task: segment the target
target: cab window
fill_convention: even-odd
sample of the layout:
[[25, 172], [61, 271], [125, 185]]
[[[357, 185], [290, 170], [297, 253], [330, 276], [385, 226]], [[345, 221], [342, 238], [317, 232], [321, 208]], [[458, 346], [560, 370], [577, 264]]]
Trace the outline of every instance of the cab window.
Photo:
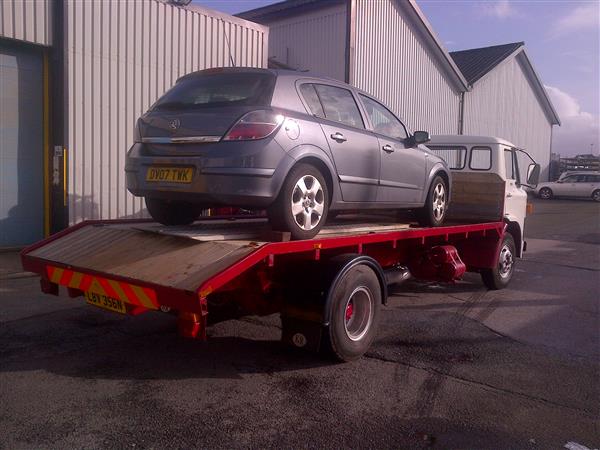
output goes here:
[[427, 145], [431, 152], [443, 159], [448, 165], [451, 170], [461, 170], [465, 168], [466, 162], [466, 157], [467, 151], [465, 147], [459, 146], [437, 146]]
[[375, 132], [392, 138], [401, 140], [407, 138], [407, 133], [402, 123], [385, 107], [378, 102], [366, 96], [359, 94], [362, 100], [372, 125]]
[[505, 150], [504, 153], [506, 178], [516, 180], [516, 174], [514, 156], [512, 150]]
[[488, 147], [472, 147], [469, 165], [470, 169], [475, 170], [490, 170], [492, 165], [492, 160], [491, 149]]

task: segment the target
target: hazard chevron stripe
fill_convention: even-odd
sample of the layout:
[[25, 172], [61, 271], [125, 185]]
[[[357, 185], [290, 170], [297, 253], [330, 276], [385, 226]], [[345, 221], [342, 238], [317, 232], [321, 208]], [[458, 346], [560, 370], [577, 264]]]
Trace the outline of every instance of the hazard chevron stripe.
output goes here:
[[130, 304], [137, 306], [141, 306], [150, 309], [158, 309], [159, 305], [157, 301], [156, 292], [150, 288], [139, 286], [94, 275], [87, 274], [53, 266], [46, 266], [47, 276], [51, 282], [64, 286], [72, 288], [95, 293], [118, 299]]

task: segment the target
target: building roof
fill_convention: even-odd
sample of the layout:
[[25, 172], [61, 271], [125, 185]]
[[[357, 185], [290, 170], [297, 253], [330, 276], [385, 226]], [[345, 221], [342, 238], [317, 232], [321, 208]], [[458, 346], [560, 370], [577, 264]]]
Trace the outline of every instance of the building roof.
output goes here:
[[[346, 0], [285, 0], [280, 2], [240, 13], [235, 16], [265, 25], [267, 25], [272, 21], [318, 9], [346, 3]], [[432, 44], [433, 52], [441, 63], [442, 68], [455, 82], [462, 92], [469, 90], [469, 84], [443, 45], [427, 19], [418, 6], [415, 0], [400, 0], [400, 5], [408, 7], [406, 9], [418, 24], [423, 33]]]
[[508, 44], [450, 52], [450, 55], [468, 82], [472, 85], [504, 60], [515, 52], [519, 48], [524, 46], [524, 42], [517, 42]]
[[307, 10], [331, 6], [345, 2], [345, 0], [285, 0], [280, 2], [243, 12], [235, 15], [238, 17], [260, 23], [281, 17], [294, 14], [297, 12], [302, 13], [307, 12]]
[[531, 82], [532, 88], [538, 97], [552, 124], [561, 125], [560, 119], [540, 78], [530, 61], [526, 53], [524, 41], [506, 44], [451, 52], [450, 55], [467, 80], [470, 86], [474, 85], [482, 78], [509, 58], [515, 57], [521, 62], [525, 74]]

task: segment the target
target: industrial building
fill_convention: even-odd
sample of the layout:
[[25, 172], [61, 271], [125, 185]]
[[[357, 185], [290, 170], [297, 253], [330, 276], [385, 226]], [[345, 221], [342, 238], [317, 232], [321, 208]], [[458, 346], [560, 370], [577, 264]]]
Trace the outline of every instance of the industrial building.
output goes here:
[[0, 3], [0, 247], [16, 247], [33, 242], [72, 223], [87, 219], [136, 217], [143, 212], [143, 200], [131, 196], [125, 189], [124, 157], [132, 143], [135, 120], [183, 74], [210, 67], [236, 65], [267, 67], [268, 31], [266, 27], [235, 17], [192, 5], [183, 7], [165, 0], [82, 1], [76, 0], [11, 0]]
[[238, 16], [269, 26], [269, 59], [294, 68], [314, 71], [352, 84], [380, 98], [414, 130], [426, 130], [433, 134], [457, 134], [488, 135], [502, 137], [527, 150], [542, 167], [541, 180], [547, 180], [550, 160], [552, 127], [561, 124], [547, 94], [527, 55], [522, 42], [512, 44], [448, 53], [414, 0], [327, 0], [290, 0], [242, 13]]
[[268, 61], [315, 72], [348, 82], [382, 99], [414, 130], [422, 129], [438, 134], [497, 134], [529, 150], [547, 172], [550, 153], [551, 129], [559, 120], [521, 44], [489, 51], [484, 59], [478, 51], [447, 53], [415, 1], [385, 0], [291, 0], [244, 13], [235, 17], [193, 5], [181, 6], [178, 0], [77, 1], [73, 0], [0, 1], [0, 248], [24, 246], [80, 220], [136, 217], [143, 214], [143, 201], [130, 195], [125, 188], [124, 157], [133, 140], [134, 121], [182, 74], [205, 68], [231, 65], [267, 67]]

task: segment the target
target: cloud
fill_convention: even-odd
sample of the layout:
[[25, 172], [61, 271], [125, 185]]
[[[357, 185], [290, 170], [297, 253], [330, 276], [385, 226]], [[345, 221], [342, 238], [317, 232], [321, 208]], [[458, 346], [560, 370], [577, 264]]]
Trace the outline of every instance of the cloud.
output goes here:
[[557, 20], [551, 28], [551, 36], [556, 37], [575, 32], [577, 32], [598, 29], [600, 25], [600, 4], [597, 2], [588, 2], [571, 10], [571, 12]]
[[484, 15], [494, 17], [500, 19], [505, 19], [517, 15], [517, 10], [513, 6], [509, 0], [500, 0], [493, 2], [485, 2], [478, 5], [481, 9], [480, 10]]
[[552, 151], [567, 156], [590, 153], [590, 144], [593, 144], [594, 153], [597, 154], [600, 147], [600, 116], [592, 114], [588, 112], [582, 111], [578, 101], [572, 96], [556, 87], [550, 86], [545, 86], [553, 104], [561, 120], [562, 126], [554, 128], [553, 134]]

